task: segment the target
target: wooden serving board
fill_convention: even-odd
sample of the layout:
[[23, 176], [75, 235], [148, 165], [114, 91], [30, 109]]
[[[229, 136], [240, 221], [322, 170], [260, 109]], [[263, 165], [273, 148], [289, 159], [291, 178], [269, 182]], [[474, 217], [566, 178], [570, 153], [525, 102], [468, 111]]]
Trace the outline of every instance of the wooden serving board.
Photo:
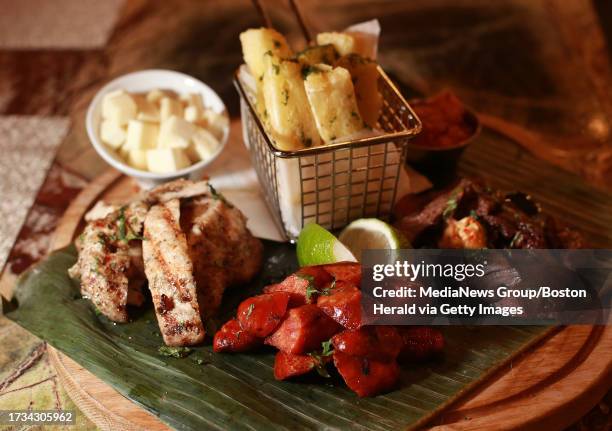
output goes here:
[[[519, 354], [513, 361], [497, 370], [479, 387], [463, 396], [432, 422], [421, 425], [438, 430], [466, 430], [471, 429], [494, 430], [548, 430], [561, 429], [573, 423], [597, 403], [612, 386], [612, 326], [584, 326], [562, 327], [552, 331], [547, 337]], [[153, 415], [121, 395], [108, 385], [65, 355], [50, 347], [50, 356], [65, 388], [77, 406], [102, 430], [167, 430], [170, 429]], [[113, 170], [109, 170], [94, 180], [69, 206], [54, 235], [51, 249], [57, 249], [68, 245], [81, 229], [85, 212], [100, 198], [108, 202], [124, 202], [138, 194], [138, 186], [130, 179]]]

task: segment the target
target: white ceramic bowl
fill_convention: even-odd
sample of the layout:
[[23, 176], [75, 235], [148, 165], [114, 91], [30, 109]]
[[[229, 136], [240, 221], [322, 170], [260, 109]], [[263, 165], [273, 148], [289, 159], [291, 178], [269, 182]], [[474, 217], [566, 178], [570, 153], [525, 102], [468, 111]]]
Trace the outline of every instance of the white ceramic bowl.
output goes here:
[[134, 168], [125, 163], [115, 151], [102, 142], [99, 135], [101, 119], [101, 103], [105, 94], [120, 89], [133, 93], [143, 93], [156, 88], [170, 90], [179, 94], [192, 93], [200, 93], [206, 107], [218, 113], [227, 115], [227, 110], [223, 102], [216, 92], [202, 82], [183, 73], [167, 70], [150, 69], [131, 73], [119, 77], [111, 81], [98, 91], [89, 106], [86, 116], [86, 127], [89, 138], [93, 146], [99, 155], [114, 168], [135, 179], [142, 188], [147, 189], [168, 181], [180, 178], [198, 179], [202, 178], [206, 168], [220, 153], [224, 148], [227, 142], [229, 134], [229, 122], [223, 133], [218, 150], [211, 158], [196, 163], [184, 169], [172, 173], [162, 174], [154, 173]]

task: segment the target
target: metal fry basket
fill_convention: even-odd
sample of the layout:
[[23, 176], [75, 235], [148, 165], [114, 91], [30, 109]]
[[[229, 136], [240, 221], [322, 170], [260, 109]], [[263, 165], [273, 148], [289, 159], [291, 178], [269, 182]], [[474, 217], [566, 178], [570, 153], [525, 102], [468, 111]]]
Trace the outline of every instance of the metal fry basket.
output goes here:
[[234, 83], [240, 95], [243, 137], [264, 192], [266, 202], [278, 227], [288, 240], [295, 241], [302, 227], [310, 222], [315, 222], [330, 230], [342, 228], [355, 219], [365, 217], [388, 219], [398, 194], [398, 187], [408, 148], [406, 143], [421, 131], [421, 123], [409, 105], [382, 69], [378, 67], [379, 76], [378, 87], [384, 101], [376, 129], [384, 132], [375, 136], [293, 151], [281, 151], [274, 146], [273, 139], [266, 131], [255, 106], [255, 96], [240, 78], [240, 71], [236, 72]]

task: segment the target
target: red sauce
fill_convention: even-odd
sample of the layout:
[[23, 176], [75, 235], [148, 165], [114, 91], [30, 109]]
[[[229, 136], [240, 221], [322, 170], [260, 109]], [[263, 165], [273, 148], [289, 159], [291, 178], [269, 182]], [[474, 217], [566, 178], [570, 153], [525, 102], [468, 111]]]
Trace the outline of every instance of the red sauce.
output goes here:
[[459, 99], [451, 91], [445, 91], [425, 101], [413, 105], [412, 107], [422, 122], [423, 127], [421, 132], [412, 142], [413, 144], [424, 147], [435, 148], [448, 148], [453, 147], [461, 143], [470, 137], [474, 131], [472, 126], [466, 120], [467, 111]]

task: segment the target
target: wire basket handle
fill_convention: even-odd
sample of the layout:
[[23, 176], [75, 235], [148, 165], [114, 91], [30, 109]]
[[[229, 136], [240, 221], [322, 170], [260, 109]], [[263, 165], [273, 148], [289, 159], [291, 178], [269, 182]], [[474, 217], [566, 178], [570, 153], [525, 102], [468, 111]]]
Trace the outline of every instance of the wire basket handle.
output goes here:
[[[309, 45], [312, 39], [310, 32], [307, 27], [304, 20], [297, 3], [296, 0], [288, 0], [292, 11], [306, 40]], [[262, 21], [266, 27], [270, 28], [272, 27], [272, 23], [269, 16], [263, 7], [261, 0], [251, 0], [260, 17]]]

